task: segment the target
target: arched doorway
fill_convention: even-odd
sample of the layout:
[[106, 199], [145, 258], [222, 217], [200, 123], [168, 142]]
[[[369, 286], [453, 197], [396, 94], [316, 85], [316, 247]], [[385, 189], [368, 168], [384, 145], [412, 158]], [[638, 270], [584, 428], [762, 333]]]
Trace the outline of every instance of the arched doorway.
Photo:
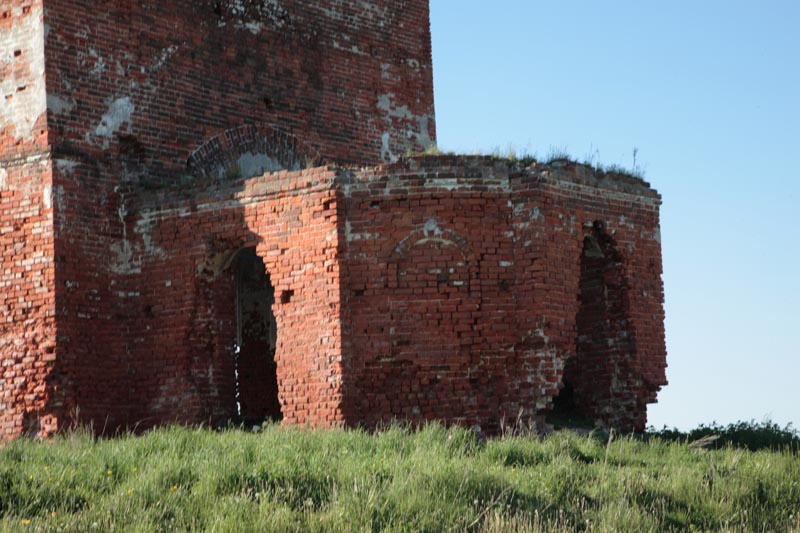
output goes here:
[[561, 392], [554, 402], [553, 415], [571, 424], [579, 425], [583, 423], [590, 425], [600, 422], [604, 425], [613, 425], [629, 396], [625, 388], [628, 378], [626, 365], [633, 352], [628, 331], [626, 296], [627, 287], [622, 258], [612, 237], [606, 233], [604, 224], [596, 221], [592, 231], [585, 236], [580, 261], [580, 279], [576, 320], [576, 353], [565, 365]]
[[266, 419], [277, 420], [282, 418], [278, 392], [277, 369], [275, 361], [275, 354], [277, 342], [277, 324], [272, 310], [275, 300], [274, 290], [262, 259], [256, 253], [255, 248], [245, 248], [238, 253], [233, 265], [236, 281], [236, 316], [237, 338], [234, 353], [234, 371], [237, 412], [241, 421], [247, 424], [258, 424]]

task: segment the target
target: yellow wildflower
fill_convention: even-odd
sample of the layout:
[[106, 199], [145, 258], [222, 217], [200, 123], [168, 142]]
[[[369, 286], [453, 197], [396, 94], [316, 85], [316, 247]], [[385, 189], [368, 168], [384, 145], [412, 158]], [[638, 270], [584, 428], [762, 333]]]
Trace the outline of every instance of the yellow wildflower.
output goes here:
[[178, 490], [178, 487], [176, 486], [172, 486], [170, 489], [170, 491], [174, 492]]
[[31, 524], [31, 520], [29, 519], [22, 519], [21, 522], [22, 525], [26, 525], [26, 526]]
[[109, 477], [110, 476], [114, 473], [113, 472], [110, 468], [109, 471], [108, 469], [106, 473]]

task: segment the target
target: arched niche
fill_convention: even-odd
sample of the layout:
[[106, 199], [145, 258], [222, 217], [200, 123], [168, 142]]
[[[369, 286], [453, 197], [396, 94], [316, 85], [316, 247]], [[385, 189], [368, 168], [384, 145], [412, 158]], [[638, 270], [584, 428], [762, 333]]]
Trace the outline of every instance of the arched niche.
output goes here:
[[299, 170], [320, 165], [323, 159], [315, 148], [298, 140], [294, 135], [272, 126], [247, 124], [223, 132], [207, 139], [190, 154], [187, 161], [187, 170], [198, 180], [222, 181], [249, 178], [280, 170]]
[[635, 355], [629, 325], [627, 298], [628, 286], [623, 258], [615, 241], [601, 222], [595, 222], [591, 230], [585, 235], [580, 258], [580, 276], [576, 322], [576, 354], [567, 361], [564, 370], [561, 391], [555, 400], [552, 414], [568, 423], [610, 426], [623, 419], [635, 394], [630, 388], [629, 362]]

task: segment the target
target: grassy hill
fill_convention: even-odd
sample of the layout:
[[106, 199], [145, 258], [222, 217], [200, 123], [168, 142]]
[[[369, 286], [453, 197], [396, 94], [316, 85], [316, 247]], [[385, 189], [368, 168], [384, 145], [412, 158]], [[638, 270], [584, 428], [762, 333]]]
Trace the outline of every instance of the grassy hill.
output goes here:
[[773, 439], [752, 448], [763, 448], [775, 443], [783, 449], [750, 451], [733, 447], [731, 443], [710, 451], [684, 443], [688, 436], [668, 431], [643, 438], [615, 438], [559, 432], [542, 439], [532, 436], [512, 436], [484, 441], [467, 430], [432, 425], [416, 431], [396, 426], [374, 435], [356, 431], [310, 431], [269, 426], [259, 433], [175, 428], [106, 440], [79, 433], [40, 443], [20, 439], [0, 449], [0, 529], [15, 531], [185, 531], [380, 531], [800, 531], [800, 458], [796, 434], [788, 433], [789, 443]]

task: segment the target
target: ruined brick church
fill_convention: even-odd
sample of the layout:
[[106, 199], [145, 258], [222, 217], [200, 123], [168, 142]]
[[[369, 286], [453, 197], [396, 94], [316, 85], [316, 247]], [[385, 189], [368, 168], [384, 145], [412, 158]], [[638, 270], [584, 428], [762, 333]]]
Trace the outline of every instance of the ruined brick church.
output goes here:
[[642, 430], [647, 408], [666, 381], [658, 194], [641, 180], [566, 162], [528, 165], [476, 156], [418, 156], [436, 141], [428, 0], [170, 0], [166, 1], [0, 0], [0, 406], [0, 439], [49, 434], [78, 422], [104, 432], [174, 423], [281, 420], [287, 425], [372, 427], [394, 419], [415, 422], [438, 420], [496, 431], [503, 420], [539, 420], [554, 409], [566, 409], [604, 426]]

